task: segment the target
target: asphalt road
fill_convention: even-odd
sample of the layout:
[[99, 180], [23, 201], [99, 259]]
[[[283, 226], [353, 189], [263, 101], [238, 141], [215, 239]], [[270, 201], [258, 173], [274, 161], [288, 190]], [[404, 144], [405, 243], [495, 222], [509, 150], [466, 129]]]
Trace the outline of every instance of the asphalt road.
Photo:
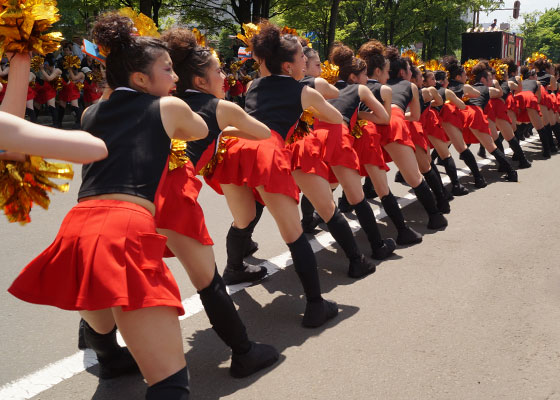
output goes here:
[[[253, 340], [274, 344], [282, 354], [279, 364], [252, 377], [235, 381], [228, 374], [230, 352], [213, 332], [203, 311], [181, 321], [194, 399], [560, 399], [560, 291], [559, 232], [560, 154], [547, 161], [538, 158], [539, 145], [530, 143], [523, 146], [534, 161], [532, 169], [519, 171], [520, 183], [503, 182], [493, 165], [482, 167], [489, 183], [486, 189], [474, 190], [470, 176], [460, 178], [473, 192], [453, 200], [448, 229], [433, 233], [425, 229], [427, 219], [417, 201], [403, 209], [406, 219], [425, 236], [422, 245], [398, 249], [391, 258], [379, 264], [377, 273], [357, 282], [346, 277], [347, 262], [337, 244], [317, 251], [324, 297], [339, 302], [341, 314], [323, 328], [308, 330], [299, 325], [305, 302], [292, 265], [280, 270], [261, 284], [239, 291], [232, 296]], [[0, 251], [2, 262], [0, 301], [0, 399], [142, 399], [146, 388], [140, 375], [108, 381], [98, 381], [96, 365], [83, 372], [83, 365], [91, 365], [90, 355], [77, 352], [77, 313], [23, 303], [5, 291], [24, 265], [51, 243], [66, 212], [75, 204], [81, 168], [77, 167], [69, 194], [55, 193], [48, 213], [34, 206], [31, 225], [22, 226], [0, 222]], [[224, 199], [205, 186], [200, 197], [215, 248], [219, 269], [225, 265], [225, 237], [231, 218]], [[267, 211], [254, 233], [260, 248], [250, 263], [274, 260], [287, 251]], [[168, 260], [185, 300], [196, 294], [176, 259]], [[403, 199], [410, 188], [392, 183], [393, 194]], [[381, 221], [383, 234], [396, 235], [385, 217]], [[367, 252], [367, 240], [361, 231], [356, 234], [361, 248]], [[67, 357], [73, 357], [78, 365], [72, 373]], [[379, 209], [378, 198], [370, 203], [375, 210]], [[328, 242], [328, 233], [318, 238]], [[465, 168], [456, 156], [457, 167]]]

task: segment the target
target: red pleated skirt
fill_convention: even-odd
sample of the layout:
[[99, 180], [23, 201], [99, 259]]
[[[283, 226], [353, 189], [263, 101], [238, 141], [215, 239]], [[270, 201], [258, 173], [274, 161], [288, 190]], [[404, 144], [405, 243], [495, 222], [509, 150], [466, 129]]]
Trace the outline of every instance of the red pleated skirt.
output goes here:
[[[208, 232], [206, 225], [203, 211], [197, 200], [203, 183], [196, 177], [194, 167], [191, 162], [187, 162], [181, 167], [168, 172], [159, 186], [154, 201], [156, 208], [155, 220], [157, 228], [173, 230], [178, 233], [192, 238], [204, 245], [212, 245], [214, 244]], [[172, 252], [166, 251], [164, 257], [173, 257]]]
[[510, 94], [506, 99], [506, 106], [507, 110], [514, 112], [516, 115], [518, 111], [518, 104], [516, 99], [514, 95], [512, 94]]
[[358, 157], [360, 166], [360, 176], [369, 176], [364, 166], [367, 164], [375, 166], [388, 172], [390, 169], [386, 163], [383, 150], [381, 146], [381, 136], [378, 130], [389, 127], [387, 125], [383, 126], [378, 126], [373, 123], [368, 121], [366, 124], [360, 127], [362, 135], [354, 140], [353, 147]]
[[29, 84], [27, 92], [27, 97], [26, 99], [27, 101], [32, 100], [36, 97], [36, 91]]
[[[490, 103], [488, 104], [492, 104], [492, 108], [495, 115], [496, 119], [506, 120], [509, 124], [510, 123], [512, 122], [507, 112], [508, 110], [507, 105], [507, 101], [505, 101], [500, 98], [493, 98], [495, 99], [490, 99]], [[513, 96], [508, 96], [508, 98], [509, 98]]]
[[84, 102], [87, 103], [92, 103], [102, 97], [102, 92], [95, 83], [92, 83], [84, 82], [83, 97]]
[[426, 136], [424, 133], [423, 128], [421, 122], [417, 121], [406, 121], [408, 125], [412, 140], [416, 148], [421, 148], [427, 152], [428, 150], [428, 141]]
[[36, 83], [35, 88], [36, 95], [34, 100], [40, 104], [47, 104], [48, 100], [52, 99], [56, 97], [56, 91], [49, 82], [45, 81], [41, 84]]
[[405, 119], [404, 111], [397, 107], [391, 107], [391, 114], [390, 129], [385, 129], [381, 131], [381, 142], [382, 146], [393, 142], [397, 142], [410, 147], [415, 151], [415, 146], [410, 133], [409, 127]]
[[6, 82], [4, 83], [2, 83], [2, 89], [0, 91], [0, 104], [3, 101], [6, 91], [8, 83]]
[[546, 107], [550, 109], [552, 108], [552, 104], [549, 93], [543, 85], [540, 86], [541, 96], [540, 105]]
[[449, 142], [449, 139], [443, 128], [441, 124], [441, 118], [438, 111], [430, 107], [422, 113], [420, 121], [422, 125], [423, 130], [426, 135], [428, 140], [430, 140], [430, 136], [434, 137], [440, 140], [445, 142]]
[[343, 124], [331, 124], [321, 121], [317, 121], [314, 126], [314, 131], [317, 137], [321, 142], [324, 149], [323, 156], [323, 160], [329, 167], [336, 166], [341, 166], [359, 171], [360, 167], [359, 159], [353, 146], [355, 139], [351, 134], [347, 126]]
[[184, 314], [179, 289], [170, 271], [162, 260], [166, 240], [164, 236], [157, 234], [154, 219], [148, 210], [133, 203], [115, 200], [89, 200], [78, 204], [67, 214], [53, 243], [24, 268], [8, 290], [14, 296], [31, 303], [55, 306], [67, 310], [97, 310], [120, 306], [125, 311], [157, 306], [175, 307], [180, 315]]
[[515, 95], [515, 99], [517, 100], [518, 111], [517, 118], [519, 122], [526, 123], [531, 122], [528, 114], [527, 109], [530, 108], [537, 110], [540, 115], [540, 107], [537, 98], [535, 94], [529, 91], [524, 91]]
[[492, 100], [494, 99], [490, 99], [483, 111], [488, 121], [492, 121], [495, 122], [496, 120], [496, 112], [494, 108], [494, 103], [492, 103]]
[[212, 174], [204, 177], [207, 182], [218, 194], [223, 194], [219, 184], [234, 184], [240, 186], [245, 185], [254, 189], [263, 185], [265, 192], [283, 194], [299, 202], [299, 189], [291, 175], [292, 167], [292, 153], [285, 145], [280, 134], [272, 130], [270, 139], [256, 141], [238, 138], [227, 140], [225, 151], [216, 166]]
[[59, 93], [59, 99], [65, 102], [70, 102], [74, 100], [76, 100], [80, 98], [80, 92], [77, 87], [73, 82], [67, 82], [69, 83], [64, 83], [62, 88]]
[[462, 130], [464, 126], [464, 116], [462, 111], [454, 104], [449, 102], [444, 104], [440, 112], [440, 118], [442, 122], [450, 123], [451, 124], [460, 130]]
[[464, 117], [464, 121], [465, 125], [462, 131], [464, 139], [466, 144], [473, 143], [479, 143], [479, 141], [473, 133], [472, 134], [471, 128], [477, 130], [482, 133], [490, 135], [490, 130], [487, 119], [485, 115], [480, 107], [471, 105], [467, 105], [466, 109], [462, 110]]
[[287, 146], [290, 150], [292, 154], [292, 170], [300, 170], [307, 174], [312, 174], [320, 176], [327, 180], [329, 179], [329, 167], [323, 160], [325, 150], [322, 141], [317, 137], [316, 132], [312, 131], [302, 138], [295, 141]]

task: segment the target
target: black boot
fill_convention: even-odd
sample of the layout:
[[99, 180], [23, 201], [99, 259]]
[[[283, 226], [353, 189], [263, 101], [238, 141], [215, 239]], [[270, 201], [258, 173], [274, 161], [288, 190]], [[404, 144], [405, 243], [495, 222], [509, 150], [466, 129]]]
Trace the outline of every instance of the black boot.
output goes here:
[[232, 225], [229, 231], [226, 239], [227, 263], [223, 278], [227, 285], [232, 285], [237, 283], [258, 281], [266, 276], [268, 270], [264, 267], [259, 267], [250, 265], [243, 262], [244, 255], [249, 243], [252, 231], [251, 225], [243, 229], [236, 228]]
[[360, 278], [375, 272], [376, 268], [375, 264], [366, 258], [359, 250], [351, 229], [347, 221], [342, 215], [336, 206], [333, 215], [329, 221], [326, 224], [332, 236], [341, 247], [347, 257], [350, 261], [348, 272], [348, 276], [352, 278]]
[[556, 124], [552, 126], [552, 130], [556, 138], [559, 147], [560, 145], [560, 123], [556, 123]]
[[524, 132], [526, 128], [525, 124], [520, 124], [515, 128], [517, 128], [514, 133], [515, 137], [519, 140], [517, 141], [521, 141], [525, 139]]
[[457, 169], [453, 158], [450, 154], [450, 156], [442, 161], [442, 163], [446, 171], [446, 173], [450, 179], [452, 184], [452, 194], [455, 196], [461, 196], [466, 195], [470, 192], [458, 181]]
[[71, 105], [71, 110], [75, 117], [75, 122], [74, 127], [79, 128], [81, 125], [81, 120], [82, 110], [80, 107], [72, 106]]
[[65, 108], [61, 107], [62, 106], [57, 106], [57, 111], [58, 117], [56, 125], [57, 128], [62, 128], [62, 123], [64, 118], [65, 112]]
[[25, 116], [29, 117], [29, 120], [34, 123], [38, 122], [37, 121], [37, 116], [34, 109], [32, 108], [27, 108], [26, 106], [25, 115]]
[[372, 182], [370, 178], [366, 177], [364, 182], [363, 187], [364, 194], [367, 199], [373, 199], [377, 197], [378, 196], [375, 190]]
[[51, 116], [52, 122], [52, 126], [55, 127], [57, 126], [58, 122], [58, 113], [57, 108], [52, 106], [48, 106], [48, 109]]
[[445, 214], [450, 213], [450, 206], [447, 198], [444, 193], [444, 190], [433, 168], [426, 173], [423, 173], [425, 180], [434, 194], [436, 199], [436, 203], [439, 211]]
[[262, 216], [263, 211], [265, 206], [257, 201], [255, 201], [256, 216], [247, 228], [250, 233], [250, 237], [245, 249], [244, 258], [248, 257], [255, 253], [258, 249], [258, 243], [252, 239], [252, 235], [257, 224]]
[[500, 149], [496, 149], [490, 153], [495, 157], [495, 158], [499, 166], [499, 170], [507, 173], [506, 180], [513, 182], [518, 182], [518, 177], [517, 172], [512, 168], [511, 164], [507, 158], [504, 154]]
[[81, 319], [79, 329], [79, 334], [82, 340], [79, 340], [79, 346], [92, 349], [96, 353], [99, 364], [99, 376], [103, 379], [108, 379], [131, 373], [135, 373], [139, 371], [138, 366], [127, 348], [119, 346], [117, 342], [116, 335], [117, 328], [115, 327], [110, 333], [104, 334], [100, 334], [93, 330], [86, 321]]
[[372, 250], [372, 258], [379, 260], [389, 257], [394, 251], [396, 247], [396, 243], [392, 238], [382, 239], [378, 227], [373, 211], [365, 198], [359, 203], [354, 206], [355, 212], [360, 224], [360, 225], [366, 234]]
[[338, 313], [338, 306], [333, 302], [322, 299], [315, 255], [305, 235], [303, 234], [294, 242], [287, 244], [291, 254], [295, 270], [303, 287], [307, 301], [304, 316], [302, 320], [302, 325], [309, 328], [318, 327], [322, 325], [330, 319], [334, 318]]
[[400, 245], [410, 245], [422, 242], [422, 235], [406, 225], [402, 212], [393, 194], [390, 191], [389, 194], [385, 196], [381, 199], [382, 204], [385, 211], [395, 226], [398, 233], [396, 243]]
[[230, 368], [230, 374], [235, 377], [244, 377], [252, 374], [275, 363], [279, 357], [278, 352], [271, 345], [253, 343], [249, 341], [244, 324], [241, 320], [235, 307], [227, 291], [224, 283], [216, 268], [213, 280], [209, 286], [198, 292], [206, 313], [214, 330], [226, 345], [232, 349], [232, 360]]
[[184, 368], [172, 375], [162, 380], [147, 388], [145, 399], [148, 400], [189, 400], [190, 389], [189, 386], [189, 377], [187, 367]]
[[483, 188], [487, 186], [485, 180], [481, 174], [479, 169], [475, 158], [471, 151], [467, 147], [467, 149], [460, 153], [459, 158], [465, 162], [465, 163], [471, 171], [475, 181], [475, 187], [479, 188]]
[[526, 128], [524, 132], [524, 137], [526, 138], [530, 138], [532, 136], [533, 132], [533, 128], [534, 128], [532, 124], [531, 123], [527, 123], [526, 126]]
[[398, 183], [401, 183], [406, 185], [406, 182], [400, 171], [397, 171], [397, 173], [395, 175], [394, 181]]
[[551, 154], [556, 154], [558, 151], [558, 149], [555, 143], [554, 144], [553, 132], [550, 124], [546, 124], [548, 125], [545, 125], [546, 136], [548, 140]]
[[547, 135], [546, 128], [544, 127], [537, 131], [541, 142], [542, 148], [542, 154], [543, 158], [547, 159], [551, 157], [551, 153], [550, 144]]
[[494, 142], [497, 148], [504, 152], [503, 141], [504, 139], [501, 133], [500, 133], [498, 137]]
[[477, 155], [482, 158], [486, 158], [487, 157], [485, 148], [484, 148], [482, 144], [479, 145], [479, 151], [478, 149]]
[[413, 189], [417, 198], [424, 208], [429, 216], [428, 229], [440, 229], [446, 227], [448, 223], [447, 220], [439, 210], [438, 210], [434, 196], [424, 178], [421, 183], [417, 187]]
[[338, 200], [338, 208], [340, 211], [340, 212], [344, 213], [353, 211], [354, 207], [351, 205], [349, 203], [343, 190], [342, 195]]
[[304, 194], [301, 199], [300, 205], [302, 213], [302, 218], [301, 223], [303, 231], [311, 234], [315, 232], [317, 226], [322, 220], [315, 210], [312, 204]]
[[436, 173], [438, 179], [443, 190], [443, 192], [447, 200], [453, 200], [453, 194], [447, 191], [441, 177], [441, 175], [436, 165], [432, 162], [431, 161], [431, 166], [432, 170]]
[[509, 145], [513, 152], [514, 157], [512, 157], [512, 161], [515, 158], [519, 163], [519, 164], [518, 168], [523, 169], [532, 167], [531, 166], [531, 164], [527, 159], [516, 137], [513, 137], [512, 139], [508, 141]]

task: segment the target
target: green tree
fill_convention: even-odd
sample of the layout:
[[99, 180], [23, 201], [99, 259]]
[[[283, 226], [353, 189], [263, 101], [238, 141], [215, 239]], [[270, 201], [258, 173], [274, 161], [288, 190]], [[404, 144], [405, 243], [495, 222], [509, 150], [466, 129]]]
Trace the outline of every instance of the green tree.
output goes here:
[[524, 15], [524, 24], [520, 26], [521, 31], [521, 35], [524, 39], [524, 58], [528, 57], [534, 52], [540, 52], [545, 54], [551, 59], [557, 62], [560, 61], [560, 7], [549, 9], [542, 12], [536, 12]]

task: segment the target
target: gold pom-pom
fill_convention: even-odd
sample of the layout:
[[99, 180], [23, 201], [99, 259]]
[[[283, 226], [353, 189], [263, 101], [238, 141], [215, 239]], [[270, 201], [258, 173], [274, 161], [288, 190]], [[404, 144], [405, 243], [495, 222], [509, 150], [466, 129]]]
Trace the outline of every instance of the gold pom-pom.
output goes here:
[[96, 70], [91, 73], [91, 78], [93, 82], [98, 83], [102, 82], [104, 80], [102, 72], [98, 70]]
[[284, 26], [281, 32], [281, 34], [290, 34], [294, 36], [298, 36], [297, 30], [293, 28], [287, 27], [289, 26]]
[[336, 65], [329, 63], [329, 61], [324, 61], [321, 65], [321, 73], [320, 77], [328, 81], [329, 83], [334, 85], [338, 80], [339, 72], [339, 67]]
[[242, 24], [242, 29], [243, 27], [244, 34], [240, 33], [238, 33], [236, 37], [240, 40], [251, 50], [252, 45], [251, 44], [251, 39], [258, 34], [259, 34], [260, 30], [260, 24], [256, 25], [252, 23], [247, 23], [249, 24]]
[[232, 88], [235, 87], [237, 81], [235, 77], [231, 74], [229, 75], [226, 77], [228, 85]]
[[365, 120], [358, 119], [351, 132], [352, 136], [353, 136], [357, 139], [361, 138], [361, 136], [363, 135], [362, 126], [363, 128], [366, 124], [367, 126], [367, 121]]
[[406, 57], [410, 58], [413, 64], [414, 65], [420, 68], [423, 64], [419, 57], [417, 53], [412, 50], [408, 50], [401, 54], [401, 57], [405, 58]]
[[65, 56], [64, 59], [63, 63], [63, 67], [65, 70], [76, 69], [80, 69], [81, 65], [81, 61], [79, 57], [77, 56], [71, 55], [73, 56]]
[[82, 82], [76, 82], [75, 84], [77, 88], [80, 92], [82, 91], [84, 87], [84, 83]]
[[494, 58], [494, 59], [489, 60], [489, 63], [492, 68], [496, 71], [496, 78], [500, 81], [504, 81], [508, 76], [508, 68], [507, 64], [502, 63], [501, 59]]
[[142, 13], [136, 13], [132, 8], [128, 7], [123, 8], [119, 9], [118, 13], [131, 19], [133, 22], [136, 33], [140, 36], [144, 36], [159, 37], [160, 35], [157, 27], [152, 19]]
[[64, 82], [62, 78], [60, 77], [58, 77], [55, 82], [55, 89], [57, 92], [63, 89], [64, 85]]
[[219, 163], [223, 162], [224, 156], [227, 151], [227, 147], [228, 143], [234, 143], [240, 140], [236, 137], [228, 136], [221, 136], [218, 143], [215, 154], [205, 166], [200, 169], [199, 174], [203, 176], [208, 177], [212, 175], [216, 167]]
[[31, 60], [31, 70], [35, 71], [39, 71], [40, 69], [44, 64], [44, 57], [38, 56], [34, 56]]
[[475, 79], [474, 74], [473, 76], [472, 69], [479, 63], [479, 59], [468, 59], [463, 65], [464, 68], [467, 75], [467, 80], [470, 84], [474, 83]]
[[439, 60], [431, 59], [433, 60], [430, 60], [424, 64], [424, 69], [427, 70], [435, 72], [436, 71], [445, 71], [445, 67], [443, 66]]
[[68, 183], [60, 185], [50, 181], [54, 179], [71, 180], [73, 176], [72, 166], [68, 164], [47, 162], [40, 157], [30, 156], [26, 162], [0, 161], [0, 204], [9, 222], [18, 222], [23, 225], [31, 221], [29, 215], [34, 203], [47, 210], [50, 203], [48, 193], [53, 189], [63, 192], [67, 192], [69, 187]]
[[47, 30], [56, 22], [60, 19], [56, 5], [56, 1], [52, 0], [2, 0], [0, 3], [0, 56], [6, 52], [25, 53], [33, 51], [42, 55], [56, 51], [60, 46], [60, 42], [63, 38], [60, 32], [43, 33]]
[[172, 139], [171, 146], [169, 161], [169, 172], [177, 168], [181, 168], [183, 166], [189, 161], [189, 157], [186, 155], [187, 143], [186, 141], [177, 139]]

